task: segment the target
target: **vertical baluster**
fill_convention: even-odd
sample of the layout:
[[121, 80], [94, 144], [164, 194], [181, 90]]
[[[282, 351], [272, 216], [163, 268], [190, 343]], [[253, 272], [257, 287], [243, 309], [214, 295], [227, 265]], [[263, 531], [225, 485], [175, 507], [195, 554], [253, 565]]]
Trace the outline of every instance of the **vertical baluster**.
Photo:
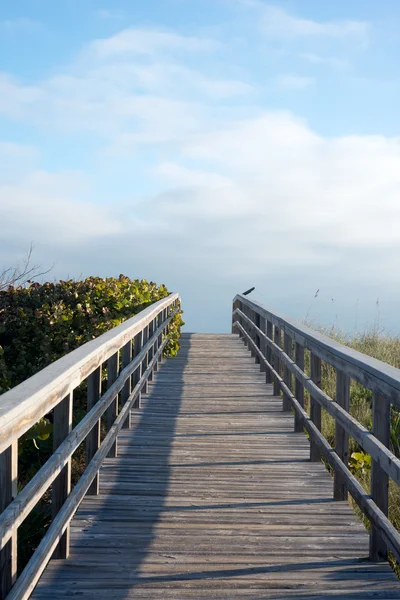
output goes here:
[[[166, 318], [166, 313], [165, 308], [160, 314], [159, 316], [158, 327], [161, 327], [164, 322]], [[163, 337], [161, 332], [158, 339], [158, 347], [160, 348], [162, 344], [163, 340]], [[161, 352], [159, 356], [158, 361], [160, 363], [162, 363], [163, 359], [163, 352]]]
[[[72, 429], [73, 399], [73, 394], [69, 393], [54, 409], [53, 420], [53, 450], [54, 452], [70, 433]], [[52, 488], [52, 514], [53, 520], [62, 507], [70, 492], [71, 486], [71, 460], [70, 458], [62, 470], [53, 483]], [[53, 558], [67, 558], [69, 554], [69, 543], [70, 533], [69, 525], [61, 538], [53, 554]]]
[[[265, 358], [266, 356], [266, 350], [267, 346], [266, 343], [265, 338], [262, 337], [260, 341], [260, 345], [259, 346], [262, 353]], [[261, 331], [265, 334], [266, 332], [266, 321], [265, 317], [260, 316], [260, 323], [259, 327]], [[262, 360], [260, 364], [260, 368], [261, 372], [266, 372], [266, 368], [265, 364]]]
[[[152, 340], [153, 342], [148, 352], [148, 365], [149, 365], [154, 355], [154, 340]], [[149, 325], [149, 339], [151, 340], [153, 336], [154, 332], [154, 320], [152, 320]], [[153, 371], [152, 369], [149, 375], [148, 380], [150, 382], [151, 382], [153, 378]]]
[[[275, 344], [281, 347], [281, 332], [278, 326], [275, 325], [274, 330], [274, 340]], [[273, 358], [273, 362], [274, 370], [279, 374], [280, 372], [280, 359], [279, 354], [274, 354]], [[274, 377], [274, 382], [273, 392], [274, 396], [280, 396], [280, 385], [277, 377]]]
[[[310, 355], [311, 367], [311, 380], [319, 387], [321, 387], [321, 359], [315, 355], [311, 351]], [[310, 418], [321, 432], [321, 406], [311, 395], [310, 402]], [[313, 462], [318, 462], [320, 459], [320, 452], [316, 444], [311, 440], [310, 443], [310, 460]]]
[[[100, 366], [88, 377], [87, 410], [90, 411], [100, 399], [101, 395], [102, 367]], [[86, 440], [86, 464], [90, 464], [89, 463], [97, 451], [100, 445], [100, 421], [99, 419], [92, 429], [88, 434]], [[98, 473], [89, 487], [87, 493], [89, 495], [98, 495], [99, 491], [99, 475]]]
[[[345, 410], [349, 413], [350, 399], [350, 378], [343, 372], [337, 369], [336, 374], [336, 402]], [[335, 450], [339, 457], [346, 466], [348, 465], [348, 434], [342, 426], [336, 421], [335, 426]], [[348, 492], [346, 484], [346, 480], [339, 470], [335, 470], [334, 477], [334, 500], [346, 500], [347, 498]]]
[[[296, 341], [295, 346], [295, 362], [298, 367], [304, 372], [304, 347]], [[295, 396], [300, 405], [304, 408], [304, 387], [301, 381], [295, 378]], [[303, 432], [303, 420], [298, 414], [295, 410], [295, 432]]]
[[237, 319], [236, 315], [234, 314], [236, 309], [239, 308], [239, 301], [237, 300], [233, 302], [232, 319], [232, 334], [238, 333], [236, 327], [234, 327], [234, 324]]
[[[284, 331], [284, 350], [285, 354], [292, 358], [292, 340], [290, 336]], [[289, 369], [285, 364], [284, 369], [284, 381], [290, 390], [292, 390], [292, 376]], [[291, 407], [291, 403], [290, 399], [288, 395], [284, 393], [283, 396], [283, 411], [290, 411]]]
[[[142, 331], [136, 335], [134, 339], [134, 357], [137, 357], [140, 353], [143, 343], [143, 331]], [[134, 372], [132, 379], [132, 384], [134, 388], [137, 385], [142, 375], [142, 368], [143, 360]], [[141, 408], [141, 392], [139, 392], [137, 399], [134, 406], [136, 408]]]
[[[267, 336], [272, 342], [273, 338], [273, 325], [271, 321], [267, 319], [266, 330]], [[271, 347], [267, 344], [266, 351], [266, 356], [267, 360], [272, 367], [272, 352]], [[272, 373], [269, 368], [266, 371], [266, 383], [268, 384], [272, 383], [273, 379], [272, 377]]]
[[[154, 356], [156, 356], [159, 346], [159, 337], [158, 334], [155, 338], [154, 349]], [[154, 322], [154, 333], [158, 328], [159, 324], [159, 320], [160, 312], [155, 319]], [[158, 357], [154, 365], [154, 372], [158, 372]]]
[[[144, 328], [143, 333], [143, 341], [142, 339], [143, 346], [145, 346], [149, 338], [149, 325], [148, 325]], [[148, 352], [146, 352], [145, 356], [142, 362], [142, 375], [143, 375], [147, 368], [148, 364]], [[146, 380], [143, 385], [142, 390], [142, 394], [146, 394], [148, 390], [148, 385], [147, 380]]]
[[[255, 326], [253, 328], [253, 340], [257, 348], [260, 349], [260, 337], [256, 329], [256, 327], [260, 328], [260, 315], [254, 311], [252, 311], [252, 320]], [[256, 364], [260, 364], [260, 359], [257, 353], [255, 352], [254, 351], [255, 361]]]
[[[18, 458], [18, 442], [14, 442], [9, 447], [0, 454], [0, 514], [10, 504], [17, 494]], [[0, 550], [0, 599], [4, 600], [15, 582], [17, 574], [17, 534], [16, 532], [2, 550]]]
[[[118, 377], [119, 367], [119, 352], [117, 352], [108, 359], [107, 364], [107, 383], [108, 389], [116, 381]], [[110, 430], [114, 423], [118, 414], [118, 393], [108, 408], [106, 412], [106, 426], [107, 432]], [[117, 455], [117, 441], [116, 439], [109, 451], [107, 455], [108, 458], [115, 458]]]
[[[122, 351], [122, 369], [129, 365], [132, 359], [132, 340], [131, 340], [123, 346]], [[129, 376], [126, 381], [122, 389], [121, 394], [121, 406], [124, 406], [128, 399], [131, 393], [132, 389], [132, 383], [131, 376]], [[124, 428], [130, 428], [130, 417], [129, 413], [122, 426]]]
[[[382, 394], [375, 392], [373, 397], [372, 416], [372, 432], [375, 437], [387, 447], [389, 447], [390, 435], [390, 403]], [[374, 501], [386, 516], [388, 515], [389, 483], [389, 477], [376, 461], [373, 459], [371, 471], [371, 496]], [[370, 559], [376, 561], [383, 561], [387, 560], [388, 552], [386, 544], [376, 528], [371, 522], [370, 537]]]

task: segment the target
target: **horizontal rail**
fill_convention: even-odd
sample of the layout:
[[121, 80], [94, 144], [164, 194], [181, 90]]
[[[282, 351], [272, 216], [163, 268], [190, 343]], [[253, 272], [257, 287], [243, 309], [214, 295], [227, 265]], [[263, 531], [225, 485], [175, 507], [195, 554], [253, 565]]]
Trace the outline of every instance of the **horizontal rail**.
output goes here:
[[294, 362], [284, 351], [271, 340], [241, 311], [238, 308], [235, 313], [247, 321], [253, 328], [265, 341], [275, 354], [279, 356], [283, 364], [288, 368], [310, 393], [313, 397], [360, 445], [373, 458], [380, 461], [381, 468], [400, 486], [400, 460], [368, 430], [319, 388]]
[[61, 358], [1, 396], [0, 411], [0, 453], [23, 435], [27, 431], [42, 417], [49, 412], [64, 398], [94, 371], [148, 325], [149, 325], [160, 312], [179, 299], [179, 294], [172, 294], [167, 297], [153, 304], [122, 324], [87, 343]]
[[[4, 547], [12, 535], [21, 524], [66, 464], [68, 460], [100, 419], [116, 396], [123, 388], [126, 381], [134, 372], [142, 362], [154, 341], [149, 340], [138, 355], [123, 369], [114, 383], [71, 432], [57, 449], [19, 494], [0, 515], [0, 550]], [[173, 318], [175, 312], [164, 324], [157, 329], [154, 335], [158, 337]]]
[[[147, 385], [162, 358], [162, 353], [169, 339], [171, 321], [180, 313], [180, 298], [178, 294], [171, 294], [120, 325], [62, 358], [2, 396], [0, 406], [0, 471], [2, 484], [0, 491], [0, 600], [11, 598], [27, 598], [51, 556], [66, 559], [69, 553], [69, 522], [85, 493], [95, 495], [99, 493], [99, 471], [103, 458], [117, 455], [117, 435], [121, 427], [130, 427], [129, 411], [135, 403], [140, 409], [140, 396], [147, 391]], [[17, 496], [17, 446], [19, 437], [53, 408], [53, 454]], [[18, 529], [51, 485], [53, 519], [50, 527], [19, 578], [17, 578], [17, 541]], [[72, 429], [74, 390], [86, 379], [88, 383], [86, 416]], [[86, 468], [71, 494], [71, 459], [73, 454], [86, 439]], [[102, 394], [102, 370], [104, 363], [107, 369], [107, 390]], [[100, 444], [100, 426], [103, 415], [106, 438]], [[119, 398], [122, 406], [118, 415]], [[122, 356], [122, 369], [118, 366]]]
[[[344, 500], [349, 492], [371, 523], [370, 540], [370, 558], [376, 560], [385, 560], [389, 548], [400, 561], [400, 535], [388, 518], [389, 494], [389, 477], [395, 484], [400, 485], [400, 460], [390, 449], [390, 425], [391, 405], [400, 408], [400, 370], [351, 349], [297, 322], [287, 319], [242, 295], [237, 295], [233, 302], [233, 331], [238, 331], [266, 374], [266, 383], [274, 382], [274, 395], [283, 394], [283, 410], [295, 409], [295, 431], [306, 429], [310, 436], [310, 460], [320, 460], [321, 454], [334, 470], [334, 499]], [[371, 481], [371, 491], [368, 495], [347, 467], [349, 435], [372, 457]], [[365, 428], [349, 413], [350, 383], [353, 379], [374, 393], [372, 404], [372, 431]], [[329, 397], [321, 388], [321, 361], [336, 369], [336, 401]], [[335, 419], [335, 449], [332, 448], [321, 432], [321, 407]], [[310, 376], [304, 372], [304, 349], [310, 352]], [[310, 393], [310, 417], [304, 407], [304, 389]], [[292, 375], [295, 382], [293, 394], [292, 385]]]
[[377, 528], [384, 538], [387, 544], [400, 563], [400, 534], [385, 515], [380, 509], [345, 465], [312, 421], [307, 413], [297, 400], [290, 389], [279, 374], [267, 360], [240, 323], [236, 322], [235, 325], [239, 330], [262, 362], [266, 368], [270, 369], [279, 382], [282, 392], [290, 399], [292, 406], [300, 417], [305, 428], [315, 443], [317, 443], [324, 457], [331, 467], [335, 470], [339, 469], [345, 478], [349, 488], [349, 492], [364, 513]]
[[234, 302], [243, 302], [257, 314], [266, 319], [283, 331], [289, 334], [292, 339], [311, 352], [334, 367], [343, 371], [350, 377], [368, 389], [382, 393], [390, 398], [391, 403], [400, 408], [400, 370], [385, 363], [342, 344], [304, 325], [272, 311], [261, 304], [250, 300], [244, 296], [236, 295]]
[[73, 517], [88, 489], [100, 468], [109, 450], [115, 442], [117, 436], [143, 385], [150, 375], [164, 347], [168, 340], [166, 339], [154, 356], [149, 365], [131, 394], [99, 448], [53, 522], [41, 541], [32, 558], [21, 574], [6, 600], [27, 600], [30, 596], [62, 536]]

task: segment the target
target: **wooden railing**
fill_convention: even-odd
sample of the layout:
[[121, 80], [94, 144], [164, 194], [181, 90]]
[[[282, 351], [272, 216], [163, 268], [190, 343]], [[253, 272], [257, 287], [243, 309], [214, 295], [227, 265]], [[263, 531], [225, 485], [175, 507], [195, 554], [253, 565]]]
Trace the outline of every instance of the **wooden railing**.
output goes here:
[[[99, 490], [99, 469], [105, 457], [114, 457], [117, 453], [117, 435], [122, 427], [129, 427], [129, 413], [132, 408], [140, 405], [140, 395], [147, 390], [147, 384], [162, 358], [163, 349], [168, 340], [168, 329], [171, 319], [180, 309], [180, 298], [178, 294], [171, 294], [115, 328], [58, 360], [0, 397], [0, 526], [0, 549], [1, 599], [22, 600], [29, 597], [46, 565], [51, 557], [66, 558], [69, 552], [69, 524], [85, 494], [97, 495]], [[18, 439], [42, 417], [53, 410], [53, 454], [18, 495], [17, 488]], [[17, 578], [17, 538], [18, 528], [51, 485], [53, 521], [21, 575]], [[72, 430], [73, 391], [87, 379], [87, 414]], [[71, 492], [71, 456], [84, 440], [86, 440], [86, 469]], [[105, 362], [107, 367], [107, 392], [101, 394], [102, 370]], [[106, 435], [100, 444], [100, 419], [105, 413]], [[121, 408], [119, 412], [119, 395]]]
[[[388, 519], [389, 489], [389, 477], [400, 486], [400, 460], [389, 450], [390, 428], [390, 406], [400, 407], [400, 370], [345, 346], [297, 322], [288, 319], [239, 294], [233, 301], [233, 315], [232, 330], [243, 338], [266, 374], [266, 383], [272, 383], [275, 396], [283, 392], [283, 411], [293, 408], [295, 417], [295, 432], [307, 431], [310, 439], [310, 461], [318, 461], [322, 456], [334, 471], [334, 498], [338, 500], [347, 499], [349, 492], [370, 522], [370, 560], [386, 560], [389, 548], [400, 562], [400, 534]], [[350, 380], [354, 380], [373, 392], [371, 432], [350, 415]], [[369, 495], [348, 468], [349, 436], [353, 437], [366, 453], [372, 456], [371, 487]], [[321, 365], [322, 361], [336, 369], [336, 396], [335, 401], [321, 390]], [[335, 448], [333, 449], [321, 432], [321, 409], [325, 410], [336, 420]], [[310, 394], [310, 414], [304, 409], [304, 389]], [[310, 376], [305, 373], [305, 350], [310, 352]]]

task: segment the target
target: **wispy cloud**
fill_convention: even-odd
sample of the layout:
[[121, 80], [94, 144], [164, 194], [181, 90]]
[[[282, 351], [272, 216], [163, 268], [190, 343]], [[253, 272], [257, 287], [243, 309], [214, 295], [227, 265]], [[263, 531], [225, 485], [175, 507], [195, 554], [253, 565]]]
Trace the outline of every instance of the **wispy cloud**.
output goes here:
[[312, 86], [315, 82], [314, 78], [310, 77], [293, 74], [281, 74], [275, 78], [275, 83], [278, 88], [282, 90], [303, 90]]
[[152, 55], [163, 49], [168, 49], [169, 51], [178, 50], [190, 52], [212, 51], [218, 49], [221, 44], [215, 40], [204, 38], [180, 35], [176, 33], [151, 29], [147, 30], [134, 28], [126, 29], [111, 37], [94, 41], [90, 47], [96, 55], [103, 58], [121, 55], [131, 54], [142, 55]]
[[0, 20], [0, 31], [3, 33], [10, 32], [10, 33], [36, 29], [41, 28], [42, 24], [39, 22], [32, 19], [26, 18], [18, 18], [14, 19]]
[[349, 63], [347, 60], [334, 57], [327, 56], [323, 56], [313, 53], [300, 53], [299, 57], [311, 64], [315, 65], [328, 66], [337, 69], [344, 69], [348, 67]]
[[261, 24], [264, 34], [271, 38], [290, 39], [314, 38], [347, 39], [354, 40], [363, 45], [367, 44], [371, 25], [367, 22], [359, 20], [339, 20], [321, 21], [300, 17], [293, 14], [278, 6], [266, 4], [257, 0], [241, 0], [242, 4], [250, 7], [259, 10], [261, 14]]
[[108, 20], [120, 20], [124, 18], [124, 12], [121, 10], [100, 8], [95, 11], [95, 15], [101, 19]]

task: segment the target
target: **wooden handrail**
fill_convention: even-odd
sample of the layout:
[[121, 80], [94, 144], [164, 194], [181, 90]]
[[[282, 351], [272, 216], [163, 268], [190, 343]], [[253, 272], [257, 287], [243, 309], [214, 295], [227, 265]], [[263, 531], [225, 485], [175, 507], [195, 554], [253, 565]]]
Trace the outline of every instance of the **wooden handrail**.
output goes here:
[[[140, 402], [140, 395], [152, 373], [157, 367], [168, 339], [168, 328], [173, 316], [180, 311], [180, 298], [178, 294], [171, 294], [120, 325], [55, 362], [1, 397], [0, 410], [0, 438], [1, 442], [0, 467], [1, 480], [0, 499], [0, 568], [1, 576], [0, 599], [7, 598], [23, 599], [28, 597], [51, 556], [66, 558], [69, 552], [69, 523], [85, 494], [98, 494], [98, 472], [104, 457], [117, 453], [116, 440], [120, 427], [129, 426], [129, 410]], [[57, 408], [58, 416], [54, 418], [53, 435], [57, 443], [53, 454], [20, 493], [16, 496], [17, 460], [16, 450], [19, 437], [39, 419], [53, 408]], [[53, 521], [45, 536], [21, 575], [16, 579], [17, 530], [51, 484], [53, 484]], [[87, 468], [70, 495], [70, 463], [72, 454], [85, 439], [91, 442], [87, 446]], [[75, 428], [71, 430], [73, 390], [88, 378], [88, 412]], [[101, 367], [107, 360], [109, 371], [108, 390], [101, 396]], [[99, 435], [100, 417], [107, 413], [107, 434], [101, 445]], [[121, 393], [122, 408], [118, 415], [118, 399]], [[120, 351], [122, 355], [122, 370], [118, 367]]]
[[[283, 411], [291, 407], [295, 410], [295, 431], [301, 431], [304, 427], [310, 436], [310, 459], [315, 460], [322, 456], [334, 470], [334, 499], [347, 499], [348, 491], [371, 522], [370, 541], [370, 557], [374, 560], [386, 560], [388, 547], [400, 562], [400, 534], [388, 519], [388, 487], [389, 477], [400, 486], [400, 460], [389, 450], [390, 403], [399, 408], [400, 370], [351, 349], [301, 324], [277, 314], [242, 295], [237, 295], [233, 302], [232, 331], [237, 331], [266, 370], [266, 382], [274, 381], [274, 394], [283, 393]], [[350, 379], [354, 379], [374, 392], [372, 432], [368, 430], [349, 414], [349, 399]], [[371, 479], [371, 495], [367, 494], [347, 466], [349, 436], [353, 437], [373, 459]], [[337, 397], [335, 401], [320, 389], [320, 378], [321, 360], [337, 369]], [[336, 421], [336, 449], [332, 448], [321, 432], [321, 408], [325, 409]], [[311, 376], [304, 373], [304, 349], [310, 350]], [[304, 409], [304, 388], [309, 392], [311, 403], [311, 416]], [[280, 364], [284, 366], [284, 378], [280, 372]], [[291, 380], [291, 374], [295, 379], [294, 392]], [[295, 360], [292, 357], [293, 342], [295, 347]], [[282, 348], [282, 330], [286, 339]]]

